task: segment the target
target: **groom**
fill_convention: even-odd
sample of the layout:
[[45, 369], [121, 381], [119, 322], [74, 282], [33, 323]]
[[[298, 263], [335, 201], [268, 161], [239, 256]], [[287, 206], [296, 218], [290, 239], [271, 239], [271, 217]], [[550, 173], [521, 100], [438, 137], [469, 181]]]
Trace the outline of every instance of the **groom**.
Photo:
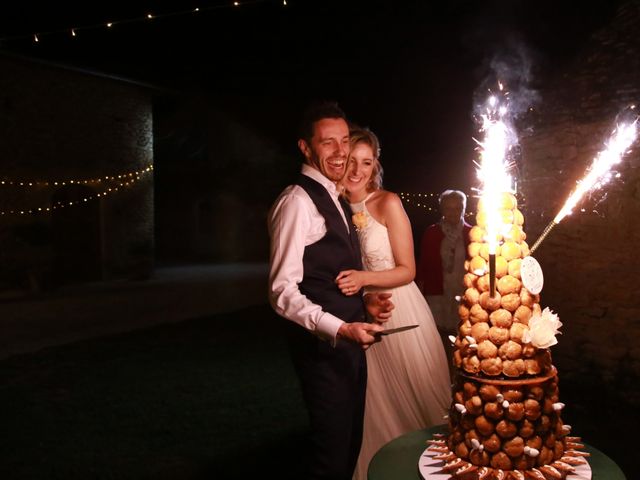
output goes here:
[[[305, 158], [301, 174], [296, 183], [287, 187], [274, 203], [269, 216], [269, 230], [271, 239], [270, 266], [270, 301], [275, 311], [289, 321], [288, 338], [294, 366], [299, 377], [311, 424], [309, 479], [351, 480], [361, 445], [367, 374], [364, 350], [380, 339], [381, 323], [387, 321], [393, 308], [389, 293], [343, 296], [335, 282], [338, 272], [347, 269], [361, 269], [360, 249], [348, 204], [338, 195], [337, 184], [345, 174], [349, 151], [349, 128], [344, 112], [334, 103], [325, 102], [309, 106], [303, 117], [298, 145]], [[377, 321], [373, 323], [366, 322], [366, 312]]]

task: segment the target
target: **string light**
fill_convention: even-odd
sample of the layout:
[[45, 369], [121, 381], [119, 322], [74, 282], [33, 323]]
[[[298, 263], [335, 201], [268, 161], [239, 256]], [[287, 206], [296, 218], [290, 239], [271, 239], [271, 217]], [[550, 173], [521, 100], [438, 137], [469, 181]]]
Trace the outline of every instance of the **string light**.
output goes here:
[[[31, 38], [34, 43], [39, 43], [42, 37], [63, 33], [70, 34], [75, 37], [78, 31], [83, 30], [93, 30], [106, 28], [110, 29], [117, 24], [137, 23], [150, 20], [169, 17], [182, 16], [206, 11], [217, 10], [225, 8], [243, 7], [251, 5], [274, 2], [274, 0], [245, 0], [241, 2], [235, 1], [231, 3], [215, 5], [207, 7], [199, 7], [181, 11], [175, 11], [161, 14], [159, 13], [147, 13], [144, 17], [128, 18], [115, 21], [104, 22], [99, 24], [77, 26], [73, 28], [69, 28], [26, 34], [12, 36], [0, 37], [0, 41], [22, 40]], [[287, 1], [283, 0], [282, 5], [287, 7]]]
[[[400, 192], [399, 195], [402, 201], [409, 205], [425, 209], [430, 212], [439, 212], [438, 201], [441, 193], [412, 193]], [[465, 217], [473, 216], [473, 212], [467, 211]]]
[[[113, 180], [120, 179], [115, 185], [105, 187], [102, 191], [98, 192], [94, 195], [88, 195], [80, 200], [64, 202], [60, 201], [56, 201], [51, 207], [36, 207], [29, 209], [0, 210], [0, 216], [13, 215], [22, 215], [44, 213], [59, 209], [82, 204], [98, 198], [103, 198], [122, 190], [122, 189], [130, 187], [143, 178], [145, 174], [153, 171], [153, 166], [152, 165], [142, 170], [103, 178], [109, 178]], [[90, 181], [74, 181], [72, 180], [67, 182], [62, 182], [61, 185], [70, 184], [83, 184]], [[58, 185], [57, 181], [52, 183]]]

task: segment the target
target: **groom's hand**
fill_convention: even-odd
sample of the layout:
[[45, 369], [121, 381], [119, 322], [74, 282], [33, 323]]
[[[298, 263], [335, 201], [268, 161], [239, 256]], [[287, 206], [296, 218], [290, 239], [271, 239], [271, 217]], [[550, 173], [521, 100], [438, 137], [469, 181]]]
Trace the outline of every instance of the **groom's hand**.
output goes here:
[[384, 331], [384, 327], [381, 325], [376, 323], [356, 322], [351, 323], [343, 323], [338, 331], [338, 336], [354, 343], [360, 344], [364, 350], [368, 348], [373, 344], [381, 340], [380, 332]]

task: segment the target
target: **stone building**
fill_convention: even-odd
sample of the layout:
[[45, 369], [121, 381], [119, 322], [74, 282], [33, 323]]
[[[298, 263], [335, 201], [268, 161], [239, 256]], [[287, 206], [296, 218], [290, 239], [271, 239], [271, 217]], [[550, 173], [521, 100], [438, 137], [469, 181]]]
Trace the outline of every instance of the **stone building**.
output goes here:
[[30, 289], [37, 290], [68, 283], [147, 275], [153, 266], [153, 147], [152, 90], [148, 87], [125, 80], [7, 55], [0, 57], [3, 73], [0, 77], [0, 260], [0, 290]]
[[[640, 244], [640, 228], [637, 223], [640, 213], [640, 142], [636, 143], [617, 169], [620, 176], [582, 201], [570, 216], [563, 219], [540, 245], [535, 254], [546, 274], [541, 303], [558, 313], [563, 324], [559, 343], [554, 349], [554, 360], [565, 373], [590, 376], [593, 381], [634, 386], [640, 378], [640, 303], [635, 289], [640, 282], [640, 271], [636, 250]], [[521, 139], [520, 192], [525, 200], [524, 207], [529, 246], [533, 243], [560, 209], [566, 199], [611, 134], [621, 114], [634, 114], [627, 108], [640, 99], [640, 2], [633, 0], [622, 4], [612, 22], [594, 34], [585, 49], [553, 78], [545, 81], [537, 111], [526, 120], [532, 127], [531, 133]], [[640, 403], [640, 396], [636, 385], [626, 393], [636, 405]]]

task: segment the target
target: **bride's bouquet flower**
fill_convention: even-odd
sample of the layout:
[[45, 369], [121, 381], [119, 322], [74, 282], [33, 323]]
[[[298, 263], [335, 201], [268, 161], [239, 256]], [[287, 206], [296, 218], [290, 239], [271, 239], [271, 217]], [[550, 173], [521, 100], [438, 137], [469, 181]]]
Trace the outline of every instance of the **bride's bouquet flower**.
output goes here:
[[538, 348], [549, 348], [557, 343], [556, 334], [560, 333], [559, 329], [562, 325], [556, 313], [555, 315], [548, 307], [543, 310], [541, 315], [534, 315], [529, 319], [528, 329], [523, 336], [523, 342], [529, 343]]
[[352, 221], [354, 225], [358, 231], [363, 229], [367, 226], [368, 220], [368, 219], [366, 215], [363, 211], [355, 212], [352, 216]]

